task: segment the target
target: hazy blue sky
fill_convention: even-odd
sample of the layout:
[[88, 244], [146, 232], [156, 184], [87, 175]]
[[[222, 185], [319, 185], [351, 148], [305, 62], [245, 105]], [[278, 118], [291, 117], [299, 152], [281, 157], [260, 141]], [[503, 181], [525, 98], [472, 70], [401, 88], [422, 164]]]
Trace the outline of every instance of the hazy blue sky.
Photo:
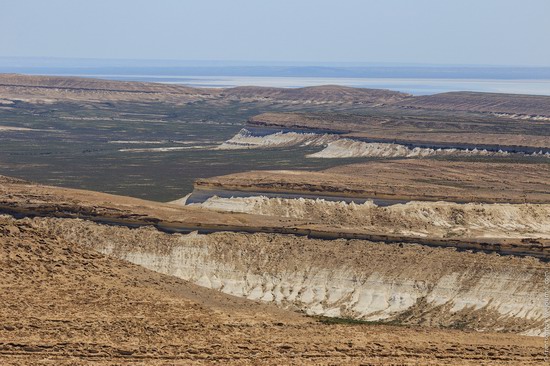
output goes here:
[[382, 62], [405, 63], [517, 65], [531, 65], [550, 66], [550, 0], [270, 0], [47, 0], [2, 0], [0, 8], [0, 57], [13, 56], [154, 59], [209, 60], [250, 60], [336, 62]]

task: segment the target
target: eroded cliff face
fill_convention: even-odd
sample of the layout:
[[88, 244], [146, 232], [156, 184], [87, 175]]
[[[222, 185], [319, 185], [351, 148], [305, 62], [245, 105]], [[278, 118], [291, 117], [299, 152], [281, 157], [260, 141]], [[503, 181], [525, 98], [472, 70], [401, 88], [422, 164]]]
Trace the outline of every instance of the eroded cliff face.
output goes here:
[[[435, 156], [508, 156], [510, 153], [503, 151], [489, 151], [483, 148], [479, 149], [476, 148], [460, 150], [455, 148], [429, 148], [415, 147], [411, 148], [404, 145], [389, 143], [369, 143], [350, 139], [345, 138], [329, 142], [323, 150], [309, 155], [306, 157], [315, 158], [342, 158], [365, 157], [390, 158], [400, 157], [403, 158], [411, 158]], [[540, 155], [549, 156], [550, 154], [542, 154]]]
[[76, 219], [34, 218], [31, 223], [54, 234], [110, 255], [232, 295], [275, 303], [282, 307], [304, 311], [309, 314], [436, 326], [542, 335], [544, 323], [544, 296], [546, 292], [544, 277], [550, 266], [536, 259], [468, 252], [406, 244], [386, 244], [355, 240], [316, 240], [288, 235], [266, 234], [218, 233], [205, 235], [197, 234], [164, 234], [152, 228], [133, 229], [100, 225]]
[[377, 142], [367, 142], [352, 138], [343, 138], [334, 133], [327, 133], [275, 130], [271, 133], [258, 133], [243, 127], [235, 136], [219, 145], [216, 149], [221, 150], [248, 149], [266, 149], [310, 146], [319, 147], [319, 151], [305, 156], [309, 158], [350, 158], [365, 157], [388, 158], [421, 158], [435, 156], [488, 156], [499, 157], [513, 155], [517, 156], [550, 157], [550, 153], [545, 149], [534, 151], [530, 149], [508, 151], [504, 150], [488, 150], [481, 144], [462, 149], [454, 148], [450, 142], [448, 147], [433, 147], [409, 146], [397, 143], [388, 143], [381, 139]]
[[241, 129], [235, 136], [221, 144], [216, 148], [222, 150], [245, 149], [274, 148], [279, 148], [293, 146], [324, 146], [333, 141], [338, 140], [338, 136], [334, 134], [302, 133], [298, 132], [285, 132], [281, 131], [265, 135], [256, 135], [252, 132], [246, 129]]
[[412, 235], [421, 237], [450, 238], [470, 238], [477, 237], [550, 239], [550, 204], [500, 204], [436, 202], [413, 201], [403, 204], [396, 204], [388, 206], [379, 206], [370, 201], [360, 204], [315, 199], [273, 198], [262, 196], [221, 198], [214, 196], [202, 203], [193, 205], [218, 211], [237, 212], [277, 217], [317, 220], [326, 224], [346, 228], [363, 228], [375, 232], [382, 232], [403, 235]]

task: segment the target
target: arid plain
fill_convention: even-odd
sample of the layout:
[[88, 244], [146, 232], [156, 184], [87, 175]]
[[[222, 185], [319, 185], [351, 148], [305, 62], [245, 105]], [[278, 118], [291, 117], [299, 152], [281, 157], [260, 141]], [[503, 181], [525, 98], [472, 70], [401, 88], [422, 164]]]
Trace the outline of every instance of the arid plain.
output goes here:
[[200, 89], [162, 84], [0, 74], [0, 249], [1, 293], [0, 358], [4, 364], [276, 364], [443, 364], [532, 365], [545, 363], [544, 339], [548, 318], [545, 306], [550, 238], [550, 97], [462, 92], [419, 97], [391, 91], [328, 86], [292, 89], [245, 87], [225, 89]]

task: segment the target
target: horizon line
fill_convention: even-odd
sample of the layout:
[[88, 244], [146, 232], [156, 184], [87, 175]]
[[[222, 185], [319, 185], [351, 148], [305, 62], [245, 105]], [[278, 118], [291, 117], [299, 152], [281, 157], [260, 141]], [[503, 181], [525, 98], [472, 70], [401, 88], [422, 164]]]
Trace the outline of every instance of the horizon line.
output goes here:
[[[374, 61], [318, 61], [286, 60], [248, 60], [226, 59], [174, 59], [136, 58], [116, 58], [82, 57], [44, 56], [0, 56], [0, 60], [5, 61], [19, 61], [32, 60], [76, 62], [87, 62], [110, 63], [130, 62], [135, 64], [144, 63], [175, 63], [188, 64], [180, 66], [195, 67], [213, 67], [217, 66], [234, 67], [280, 66], [295, 67], [361, 67], [416, 67], [439, 68], [455, 68], [459, 67], [472, 68], [550, 68], [550, 65], [525, 65], [503, 64], [451, 64], [419, 62], [396, 62]], [[24, 67], [46, 67], [55, 65], [34, 65]], [[145, 65], [141, 64], [138, 66], [148, 66], [150, 67], [162, 65]], [[22, 67], [24, 65], [11, 65], [17, 67]], [[73, 65], [69, 67], [83, 67], [81, 66]]]

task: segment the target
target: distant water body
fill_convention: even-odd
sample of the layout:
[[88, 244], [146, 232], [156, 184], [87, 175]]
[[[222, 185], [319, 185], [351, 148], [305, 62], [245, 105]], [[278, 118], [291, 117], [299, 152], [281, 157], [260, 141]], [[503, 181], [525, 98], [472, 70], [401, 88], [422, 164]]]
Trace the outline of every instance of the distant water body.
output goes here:
[[154, 82], [185, 85], [195, 87], [207, 87], [226, 88], [240, 86], [257, 86], [272, 87], [295, 88], [330, 84], [354, 87], [388, 89], [418, 95], [424, 95], [455, 91], [471, 91], [521, 94], [550, 95], [550, 79], [498, 79], [434, 78], [365, 78], [355, 77], [351, 78], [341, 77], [295, 77], [273, 76], [202, 76], [170, 75], [145, 75], [137, 74], [133, 75], [101, 74], [88, 73], [84, 74], [69, 73], [65, 74], [55, 73], [61, 76], [76, 76], [114, 80]]

